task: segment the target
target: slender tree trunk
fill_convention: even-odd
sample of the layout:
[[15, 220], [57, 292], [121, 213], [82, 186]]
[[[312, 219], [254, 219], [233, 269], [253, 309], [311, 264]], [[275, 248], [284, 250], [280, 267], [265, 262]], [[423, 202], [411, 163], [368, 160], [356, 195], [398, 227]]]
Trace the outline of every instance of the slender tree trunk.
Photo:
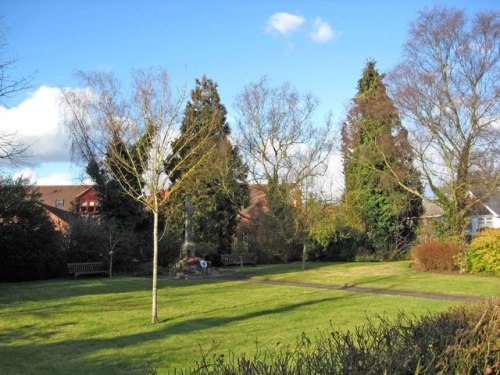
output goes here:
[[154, 218], [153, 235], [153, 269], [152, 292], [152, 308], [151, 323], [154, 324], [159, 323], [158, 315], [157, 310], [157, 282], [158, 260], [158, 219], [159, 213], [158, 215], [158, 210], [155, 210], [153, 214]]
[[307, 258], [307, 242], [305, 239], [303, 243], [302, 260], [302, 264], [301, 269], [304, 270], [305, 270]]
[[113, 256], [113, 251], [111, 250], [110, 258], [109, 277], [112, 278], [112, 272]]

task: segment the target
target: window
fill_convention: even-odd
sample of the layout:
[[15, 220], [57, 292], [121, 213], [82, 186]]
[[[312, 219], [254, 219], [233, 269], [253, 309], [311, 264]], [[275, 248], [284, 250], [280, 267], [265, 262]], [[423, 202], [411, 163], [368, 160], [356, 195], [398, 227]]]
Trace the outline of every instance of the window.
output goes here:
[[64, 199], [55, 199], [55, 207], [58, 208], [63, 208], [64, 204]]

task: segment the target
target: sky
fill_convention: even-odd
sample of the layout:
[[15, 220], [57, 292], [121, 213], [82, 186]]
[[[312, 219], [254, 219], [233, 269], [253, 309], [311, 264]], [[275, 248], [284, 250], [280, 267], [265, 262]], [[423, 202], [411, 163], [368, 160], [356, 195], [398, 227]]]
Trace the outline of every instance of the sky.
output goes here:
[[[43, 185], [80, 183], [85, 177], [80, 166], [71, 162], [69, 137], [64, 131], [59, 100], [60, 89], [81, 87], [74, 74], [78, 71], [100, 71], [113, 72], [126, 84], [133, 70], [152, 67], [166, 69], [170, 75], [172, 88], [192, 90], [196, 78], [205, 75], [217, 83], [222, 102], [228, 110], [229, 124], [235, 129], [234, 106], [235, 97], [249, 84], [267, 76], [273, 86], [288, 82], [302, 93], [313, 93], [320, 101], [318, 118], [331, 112], [337, 124], [345, 115], [347, 105], [356, 92], [356, 85], [367, 59], [375, 59], [380, 72], [388, 72], [400, 61], [403, 43], [408, 40], [409, 24], [417, 18], [418, 12], [438, 5], [458, 8], [472, 15], [480, 11], [499, 8], [500, 0], [457, 0], [453, 1], [401, 0], [308, 0], [299, 1], [275, 0], [183, 0], [158, 1], [146, 0], [1, 0], [0, 5], [0, 26], [4, 31], [7, 44], [2, 59], [13, 58], [18, 62], [8, 71], [11, 78], [30, 76], [33, 80], [30, 88], [5, 99], [0, 105], [0, 130], [17, 134], [20, 140], [30, 145], [31, 165], [9, 173], [29, 175], [33, 183]], [[333, 158], [331, 164], [340, 164], [339, 158]]]

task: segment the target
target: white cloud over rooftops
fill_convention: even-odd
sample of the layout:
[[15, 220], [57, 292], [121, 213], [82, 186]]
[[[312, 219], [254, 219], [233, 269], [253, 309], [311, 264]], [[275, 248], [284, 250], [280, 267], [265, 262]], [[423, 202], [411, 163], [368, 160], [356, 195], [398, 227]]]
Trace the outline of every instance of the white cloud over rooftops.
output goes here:
[[9, 134], [14, 134], [17, 140], [30, 147], [29, 152], [34, 158], [36, 162], [66, 161], [70, 161], [69, 144], [67, 138], [63, 135], [61, 130], [60, 89], [52, 87], [42, 86], [29, 94], [28, 98], [17, 106], [11, 108], [7, 108], [0, 106], [0, 122], [2, 132]]
[[333, 39], [336, 35], [334, 31], [327, 22], [318, 17], [313, 23], [313, 30], [310, 35], [311, 39], [315, 42], [320, 43], [325, 43]]
[[303, 17], [289, 13], [283, 12], [273, 14], [268, 20], [267, 25], [267, 32], [277, 32], [281, 34], [288, 34], [298, 29], [301, 25], [305, 23], [305, 19]]

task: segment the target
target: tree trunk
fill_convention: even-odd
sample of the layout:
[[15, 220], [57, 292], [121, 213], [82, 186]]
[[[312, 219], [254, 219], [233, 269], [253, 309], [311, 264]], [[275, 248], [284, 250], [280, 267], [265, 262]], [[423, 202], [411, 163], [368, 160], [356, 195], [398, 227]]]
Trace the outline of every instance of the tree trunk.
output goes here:
[[111, 250], [110, 258], [109, 271], [109, 277], [112, 278], [112, 272], [113, 256], [113, 251]]
[[307, 243], [304, 239], [303, 245], [302, 260], [302, 264], [301, 269], [304, 270], [306, 265], [307, 255]]
[[154, 218], [153, 235], [153, 268], [152, 291], [152, 308], [151, 323], [154, 324], [159, 323], [158, 315], [157, 310], [157, 283], [158, 261], [158, 216], [159, 218], [158, 210], [155, 210], [153, 214]]

